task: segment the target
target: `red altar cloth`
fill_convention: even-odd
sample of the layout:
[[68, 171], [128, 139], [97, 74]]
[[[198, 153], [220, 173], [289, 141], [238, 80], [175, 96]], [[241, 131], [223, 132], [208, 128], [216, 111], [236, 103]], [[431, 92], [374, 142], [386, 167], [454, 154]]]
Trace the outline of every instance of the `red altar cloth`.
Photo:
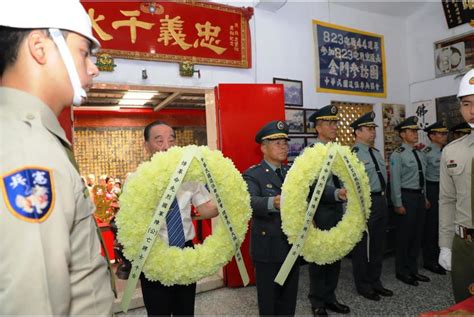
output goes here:
[[421, 313], [419, 317], [440, 316], [448, 315], [459, 316], [474, 316], [474, 295], [469, 298], [448, 308], [444, 310]]
[[[114, 240], [115, 238], [113, 232], [112, 232], [110, 224], [98, 221], [97, 222], [98, 226], [100, 229], [103, 240], [107, 249], [110, 260], [114, 260], [115, 259], [114, 246]], [[101, 253], [104, 257], [105, 255], [103, 249], [101, 245]]]

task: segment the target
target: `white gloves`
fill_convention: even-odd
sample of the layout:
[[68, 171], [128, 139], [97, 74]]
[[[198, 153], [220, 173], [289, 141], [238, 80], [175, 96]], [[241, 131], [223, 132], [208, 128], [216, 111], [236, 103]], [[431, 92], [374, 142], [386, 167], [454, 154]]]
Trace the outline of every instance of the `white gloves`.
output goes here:
[[438, 261], [441, 266], [448, 271], [451, 271], [451, 259], [452, 255], [451, 253], [451, 249], [445, 247], [441, 247], [440, 252], [439, 259]]

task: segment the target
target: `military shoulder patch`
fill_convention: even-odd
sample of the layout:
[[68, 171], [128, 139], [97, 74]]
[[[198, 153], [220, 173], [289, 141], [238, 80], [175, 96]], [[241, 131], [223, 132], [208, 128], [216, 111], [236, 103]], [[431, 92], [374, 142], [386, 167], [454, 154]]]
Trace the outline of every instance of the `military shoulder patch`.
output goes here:
[[400, 147], [396, 149], [395, 152], [400, 153], [401, 153], [406, 149], [404, 147]]
[[45, 221], [49, 216], [54, 207], [55, 197], [54, 184], [51, 170], [41, 167], [25, 167], [2, 176], [1, 183], [2, 190], [6, 205], [11, 213], [18, 218], [26, 221], [39, 223]]
[[351, 149], [352, 153], [357, 153], [359, 150], [360, 149], [356, 146]]
[[424, 149], [423, 150], [424, 153], [428, 153], [433, 149], [429, 146]]

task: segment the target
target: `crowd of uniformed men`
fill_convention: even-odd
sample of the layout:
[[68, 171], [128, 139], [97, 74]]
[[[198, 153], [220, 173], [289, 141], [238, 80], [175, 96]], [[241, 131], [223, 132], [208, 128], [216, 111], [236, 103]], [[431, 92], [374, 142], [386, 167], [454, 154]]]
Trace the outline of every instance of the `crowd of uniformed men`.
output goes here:
[[[0, 314], [93, 315], [112, 315], [114, 285], [107, 282], [110, 278], [105, 261], [99, 252], [99, 241], [88, 191], [81, 180], [71, 148], [57, 117], [65, 107], [80, 104], [98, 71], [90, 58], [91, 51], [100, 45], [92, 35], [90, 19], [78, 1], [34, 1], [28, 3], [28, 10], [20, 10], [20, 2], [4, 1], [0, 6], [0, 111], [1, 140], [0, 165], [1, 184], [0, 207]], [[439, 121], [425, 129], [432, 144], [422, 151], [417, 151], [418, 126], [415, 117], [409, 117], [396, 127], [403, 143], [390, 157], [390, 178], [380, 151], [374, 148], [375, 132], [374, 112], [366, 113], [352, 123], [355, 139], [353, 151], [364, 164], [370, 183], [372, 203], [368, 232], [351, 253], [357, 292], [366, 299], [377, 301], [382, 296], [392, 296], [394, 292], [385, 288], [381, 279], [383, 252], [388, 213], [387, 191], [389, 186], [397, 224], [396, 245], [396, 278], [413, 287], [431, 279], [419, 273], [418, 256], [423, 248], [423, 267], [435, 273], [445, 274], [445, 270], [451, 271], [454, 296], [457, 303], [474, 293], [474, 215], [472, 184], [474, 160], [474, 70], [470, 70], [461, 80], [459, 93], [461, 113], [467, 125], [455, 129], [465, 129], [468, 134], [446, 145], [447, 129]], [[259, 311], [263, 315], [294, 315], [298, 288], [299, 266], [295, 265], [282, 287], [273, 281], [290, 248], [281, 228], [281, 187], [287, 173], [288, 129], [284, 121], [273, 121], [263, 126], [254, 139], [260, 144], [263, 160], [243, 173], [251, 196], [252, 210], [251, 255], [255, 265]], [[308, 296], [315, 315], [328, 315], [327, 310], [347, 314], [351, 308], [339, 302], [335, 295], [340, 269], [340, 261], [328, 265], [309, 264], [310, 290]], [[142, 276], [145, 301], [150, 314], [157, 312], [193, 314], [195, 286], [167, 288]], [[208, 218], [217, 216], [217, 210], [203, 185], [182, 189], [190, 194], [184, 198], [178, 197], [170, 214], [182, 214], [185, 232], [178, 236], [171, 235], [171, 226], [163, 227], [160, 235], [172, 245], [186, 247], [192, 239], [188, 207], [192, 202]], [[336, 175], [330, 175], [313, 221], [316, 227], [326, 230], [336, 225], [343, 217], [347, 191]], [[338, 109], [334, 106], [326, 106], [315, 112], [310, 119], [315, 122], [318, 143], [335, 142], [338, 125]], [[163, 122], [154, 122], [145, 129], [145, 144], [150, 153], [164, 151], [174, 144], [174, 131]], [[171, 297], [182, 292], [185, 304], [178, 298]]]
[[[447, 270], [451, 271], [451, 257], [440, 252], [440, 245], [444, 252], [450, 252], [454, 232], [458, 233], [453, 239], [471, 252], [457, 251], [458, 256], [453, 258], [453, 287], [456, 301], [461, 301], [474, 293], [474, 279], [472, 275], [473, 249], [473, 229], [469, 189], [462, 195], [456, 195], [460, 183], [465, 181], [466, 188], [471, 188], [471, 176], [469, 166], [473, 156], [472, 135], [467, 135], [447, 146], [444, 155], [454, 153], [451, 149], [461, 142], [467, 143], [456, 156], [455, 160], [440, 158], [448, 139], [448, 128], [441, 122], [436, 122], [424, 129], [432, 143], [421, 150], [417, 148], [419, 126], [415, 116], [410, 117], [395, 126], [403, 143], [391, 154], [389, 170], [380, 152], [374, 146], [377, 125], [374, 121], [375, 112], [368, 112], [351, 123], [355, 139], [352, 150], [363, 164], [369, 178], [372, 204], [370, 217], [367, 221], [368, 231], [352, 251], [352, 263], [354, 279], [357, 292], [368, 300], [379, 301], [382, 296], [389, 297], [394, 295], [392, 291], [384, 287], [381, 278], [382, 266], [389, 213], [389, 197], [396, 217], [395, 275], [398, 280], [411, 286], [418, 286], [419, 282], [429, 282], [430, 278], [419, 273], [418, 257], [422, 254], [423, 268], [437, 274], [445, 275]], [[281, 187], [288, 169], [285, 163], [288, 150], [288, 128], [283, 121], [272, 121], [264, 126], [257, 134], [256, 141], [262, 145], [263, 161], [244, 172], [244, 178], [248, 184], [253, 212], [251, 243], [251, 255], [255, 264], [259, 309], [260, 315], [294, 314], [298, 281], [298, 269], [294, 267], [283, 287], [275, 284], [274, 279], [290, 248], [282, 231], [279, 210], [281, 198]], [[321, 265], [309, 263], [310, 290], [308, 295], [314, 315], [328, 315], [328, 310], [343, 314], [349, 313], [351, 308], [339, 302], [335, 295], [340, 269], [340, 261], [331, 264]], [[319, 229], [328, 230], [336, 225], [343, 216], [346, 191], [336, 175], [330, 175], [312, 223]], [[339, 119], [337, 106], [328, 105], [316, 111], [309, 119], [316, 124], [317, 143], [335, 142]], [[463, 78], [458, 96], [461, 101], [461, 111], [467, 123], [454, 127], [453, 132], [469, 134], [472, 130], [468, 123], [474, 122], [474, 70]], [[440, 191], [440, 168], [448, 171], [442, 179], [441, 196], [444, 200], [439, 205]], [[441, 236], [438, 243], [438, 224], [440, 220]], [[467, 180], [462, 182], [456, 175]], [[389, 187], [391, 195], [387, 196]]]

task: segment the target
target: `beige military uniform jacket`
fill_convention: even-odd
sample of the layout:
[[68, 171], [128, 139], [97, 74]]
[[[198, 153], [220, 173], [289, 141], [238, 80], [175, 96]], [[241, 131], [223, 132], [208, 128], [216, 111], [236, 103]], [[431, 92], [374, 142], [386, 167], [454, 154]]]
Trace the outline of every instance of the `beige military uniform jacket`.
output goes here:
[[443, 149], [440, 164], [440, 184], [439, 207], [439, 246], [451, 249], [454, 233], [454, 229], [455, 225], [461, 225], [467, 228], [473, 228], [471, 205], [471, 161], [474, 156], [474, 134], [472, 133], [450, 143]]
[[2, 193], [0, 197], [0, 315], [112, 315], [113, 296], [106, 262], [100, 253], [100, 244], [92, 215], [93, 207], [78, 173], [69, 160], [65, 150], [58, 138], [67, 142], [65, 134], [53, 112], [37, 98], [18, 90], [0, 87], [0, 189]]

